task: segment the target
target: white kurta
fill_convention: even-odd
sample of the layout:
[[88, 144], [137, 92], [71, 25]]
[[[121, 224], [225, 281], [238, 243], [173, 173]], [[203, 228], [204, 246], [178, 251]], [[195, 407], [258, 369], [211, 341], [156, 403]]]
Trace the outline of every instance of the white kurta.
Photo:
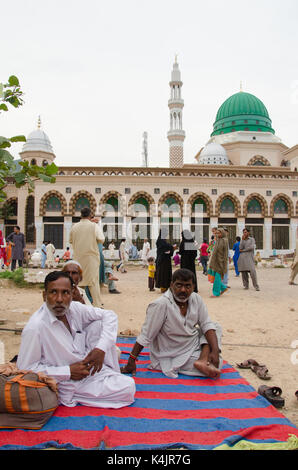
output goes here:
[[136, 341], [143, 346], [150, 347], [150, 355], [151, 363], [150, 368], [162, 370], [164, 374], [170, 377], [176, 378], [178, 373], [184, 373], [190, 375], [203, 375], [198, 370], [193, 367], [193, 362], [199, 357], [202, 345], [208, 343], [204, 335], [209, 330], [215, 330], [220, 348], [221, 330], [219, 325], [211, 321], [206, 306], [198, 293], [192, 293], [188, 302], [188, 310], [186, 316], [181, 315], [180, 309], [176, 303], [170, 290], [168, 291], [148, 306], [145, 320], [141, 332]]
[[[55, 379], [58, 383], [59, 397], [59, 402], [67, 406], [74, 406], [78, 404], [107, 408], [118, 408], [129, 405], [134, 401], [135, 387], [133, 378], [120, 374], [116, 343], [118, 321], [116, 315], [113, 311], [96, 308], [72, 301], [69, 311], [66, 315], [72, 332], [67, 329], [65, 325], [52, 314], [44, 303], [40, 309], [32, 315], [22, 333], [21, 345], [17, 363], [18, 368], [25, 370], [41, 371]], [[70, 365], [80, 361], [95, 347], [105, 351], [105, 359], [101, 371], [78, 381], [70, 379]]]
[[147, 264], [147, 260], [150, 250], [150, 246], [149, 242], [144, 242], [142, 250], [142, 254], [141, 257], [143, 262]]

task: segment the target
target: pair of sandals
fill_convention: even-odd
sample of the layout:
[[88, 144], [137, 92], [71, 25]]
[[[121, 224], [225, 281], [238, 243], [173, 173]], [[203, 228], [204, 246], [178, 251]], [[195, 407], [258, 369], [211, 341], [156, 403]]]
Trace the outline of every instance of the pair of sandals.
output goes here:
[[[276, 386], [270, 387], [266, 385], [261, 385], [258, 389], [258, 393], [265, 398], [274, 406], [277, 408], [282, 408], [286, 402], [282, 396], [282, 389]], [[253, 359], [249, 359], [237, 365], [240, 369], [250, 369], [261, 379], [266, 380], [270, 380], [272, 376], [268, 375], [268, 368], [264, 365], [259, 364], [258, 362]], [[296, 393], [298, 399], [298, 390]]]

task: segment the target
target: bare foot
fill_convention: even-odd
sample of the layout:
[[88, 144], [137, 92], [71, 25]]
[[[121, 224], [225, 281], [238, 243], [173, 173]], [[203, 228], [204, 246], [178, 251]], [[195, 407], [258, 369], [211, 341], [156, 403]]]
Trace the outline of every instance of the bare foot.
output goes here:
[[198, 360], [194, 362], [194, 367], [195, 367], [202, 373], [206, 376], [211, 378], [215, 378], [219, 377], [220, 373], [220, 370], [217, 368], [211, 363], [209, 361], [198, 359]]

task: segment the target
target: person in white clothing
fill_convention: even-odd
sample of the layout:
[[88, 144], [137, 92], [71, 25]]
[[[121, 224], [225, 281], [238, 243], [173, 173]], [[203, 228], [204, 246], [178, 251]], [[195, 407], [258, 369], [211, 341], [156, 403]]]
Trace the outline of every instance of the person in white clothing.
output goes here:
[[46, 246], [46, 264], [48, 268], [54, 268], [55, 266], [55, 261], [54, 256], [55, 252], [55, 248], [51, 241], [49, 241]]
[[147, 265], [148, 267], [148, 258], [150, 250], [150, 242], [149, 244], [148, 239], [144, 239], [144, 241], [142, 249], [142, 253], [141, 257], [143, 266], [145, 268]]
[[119, 408], [130, 405], [134, 401], [135, 385], [133, 378], [121, 376], [116, 349], [117, 325], [118, 327], [117, 315], [112, 311], [81, 304], [72, 300], [72, 294], [73, 282], [69, 274], [61, 271], [54, 271], [46, 276], [43, 296], [45, 301], [39, 310], [32, 315], [22, 333], [20, 349], [17, 360], [17, 367], [22, 370], [31, 370], [35, 372], [42, 372], [55, 379], [58, 385], [59, 403], [71, 407], [78, 404], [106, 408]]

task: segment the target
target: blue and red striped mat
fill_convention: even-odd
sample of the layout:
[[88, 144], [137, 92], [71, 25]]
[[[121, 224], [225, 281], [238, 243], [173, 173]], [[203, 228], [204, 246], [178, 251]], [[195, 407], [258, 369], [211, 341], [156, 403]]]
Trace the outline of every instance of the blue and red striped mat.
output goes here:
[[[149, 362], [149, 351], [144, 348], [137, 363], [136, 390], [135, 402], [131, 406], [116, 410], [79, 406], [72, 408], [59, 406], [52, 417], [41, 430], [0, 430], [0, 450], [9, 449], [42, 449], [51, 447], [69, 449], [101, 449], [134, 450], [178, 448], [193, 449], [213, 449], [224, 444], [231, 446], [242, 440], [253, 443], [278, 443], [287, 441], [290, 435], [298, 436], [298, 429], [253, 388], [233, 367], [225, 363], [219, 380], [179, 375], [177, 379], [168, 378], [159, 371], [151, 371], [146, 368]], [[121, 362], [124, 365], [136, 338], [118, 338], [118, 346], [122, 349]]]

